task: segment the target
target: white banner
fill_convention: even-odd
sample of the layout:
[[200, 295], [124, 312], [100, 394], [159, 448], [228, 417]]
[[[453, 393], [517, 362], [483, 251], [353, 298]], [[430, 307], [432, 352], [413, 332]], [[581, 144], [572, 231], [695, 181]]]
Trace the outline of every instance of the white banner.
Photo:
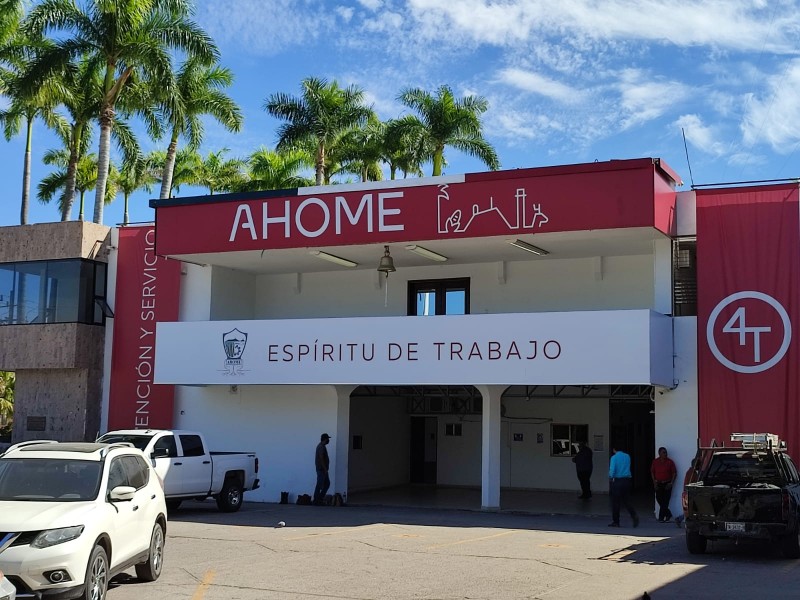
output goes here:
[[159, 323], [157, 327], [155, 382], [163, 384], [352, 384], [356, 385], [407, 384], [589, 385], [594, 384], [642, 384], [673, 385], [671, 318], [648, 310], [609, 311], [408, 317], [343, 318]]

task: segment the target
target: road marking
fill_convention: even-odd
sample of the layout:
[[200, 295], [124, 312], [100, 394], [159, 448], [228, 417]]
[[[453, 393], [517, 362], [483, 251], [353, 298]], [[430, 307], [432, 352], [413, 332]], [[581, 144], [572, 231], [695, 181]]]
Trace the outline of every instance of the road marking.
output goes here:
[[512, 530], [492, 535], [475, 538], [471, 538], [448, 543], [440, 544], [429, 546], [425, 549], [434, 549], [444, 547], [457, 545], [467, 543], [481, 541], [496, 538], [508, 535], [519, 532], [519, 530]]
[[375, 524], [340, 530], [332, 532], [313, 533], [301, 536], [286, 538], [283, 539], [286, 541], [293, 541], [318, 537], [335, 535], [357, 531], [361, 531], [368, 528], [378, 528], [387, 527], [389, 524], [384, 524]]
[[196, 590], [193, 596], [192, 595], [192, 600], [202, 600], [207, 590], [211, 585], [216, 574], [214, 570], [210, 570], [205, 573], [202, 581]]

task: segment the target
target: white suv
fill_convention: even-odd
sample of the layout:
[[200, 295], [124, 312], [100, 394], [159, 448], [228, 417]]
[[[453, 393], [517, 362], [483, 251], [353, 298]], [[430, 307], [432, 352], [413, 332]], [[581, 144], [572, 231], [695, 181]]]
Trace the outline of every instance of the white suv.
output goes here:
[[105, 600], [109, 580], [116, 574], [134, 565], [139, 580], [154, 581], [159, 577], [162, 566], [167, 521], [165, 500], [160, 481], [142, 452], [127, 444], [64, 443], [38, 441], [16, 444], [0, 457], [0, 569], [16, 588], [18, 598], [43, 598]]

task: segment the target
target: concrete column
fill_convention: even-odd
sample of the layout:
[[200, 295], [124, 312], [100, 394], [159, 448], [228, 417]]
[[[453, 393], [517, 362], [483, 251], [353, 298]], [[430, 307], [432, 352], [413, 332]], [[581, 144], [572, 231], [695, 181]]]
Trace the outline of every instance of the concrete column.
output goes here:
[[501, 397], [507, 386], [475, 386], [483, 397], [482, 410], [482, 432], [481, 505], [482, 510], [496, 510], [500, 508], [501, 440]]
[[672, 240], [665, 237], [653, 241], [654, 296], [653, 301], [653, 310], [665, 314], [672, 314]]
[[337, 397], [336, 429], [334, 433], [335, 455], [336, 459], [331, 477], [331, 494], [340, 493], [345, 496], [348, 489], [349, 469], [350, 429], [350, 396], [356, 386], [341, 386], [335, 386]]

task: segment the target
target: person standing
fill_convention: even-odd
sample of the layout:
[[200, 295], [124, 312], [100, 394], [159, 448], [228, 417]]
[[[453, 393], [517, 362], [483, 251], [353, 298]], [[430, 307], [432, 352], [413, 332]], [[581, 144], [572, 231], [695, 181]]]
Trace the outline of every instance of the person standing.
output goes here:
[[576, 466], [576, 472], [581, 488], [581, 495], [578, 496], [579, 499], [588, 499], [592, 497], [590, 481], [593, 470], [593, 455], [592, 451], [582, 439], [579, 443], [579, 448], [578, 452], [572, 459]]
[[668, 457], [668, 453], [665, 447], [658, 448], [658, 456], [652, 462], [650, 472], [654, 487], [656, 500], [659, 506], [659, 514], [658, 518], [659, 522], [669, 522], [672, 518], [672, 514], [669, 507], [674, 481], [677, 475], [677, 470], [674, 462]]
[[612, 513], [612, 521], [608, 526], [613, 527], [620, 527], [620, 509], [623, 505], [631, 516], [634, 528], [639, 526], [639, 518], [634, 508], [630, 502], [630, 494], [632, 485], [631, 466], [631, 460], [629, 455], [623, 451], [619, 443], [611, 447], [612, 453], [609, 466], [609, 473]]
[[316, 448], [315, 457], [315, 465], [317, 478], [313, 501], [314, 505], [322, 505], [330, 485], [329, 472], [329, 458], [326, 446], [329, 443], [330, 437], [327, 433], [323, 433], [320, 438], [320, 441]]

